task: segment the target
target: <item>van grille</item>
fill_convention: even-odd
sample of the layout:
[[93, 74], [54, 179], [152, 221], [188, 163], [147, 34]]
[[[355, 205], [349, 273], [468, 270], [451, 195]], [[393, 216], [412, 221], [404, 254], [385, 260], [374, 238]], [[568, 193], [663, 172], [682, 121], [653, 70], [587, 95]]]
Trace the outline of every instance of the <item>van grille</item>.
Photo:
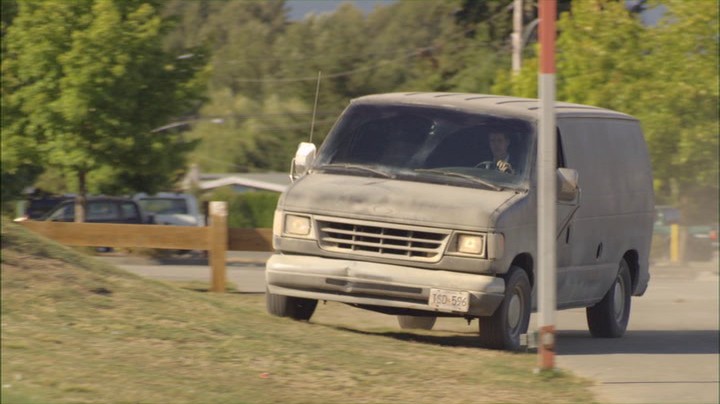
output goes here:
[[360, 255], [429, 262], [438, 261], [441, 257], [446, 243], [449, 237], [449, 233], [439, 232], [434, 229], [429, 229], [398, 225], [391, 225], [384, 223], [339, 220], [323, 218], [317, 220], [317, 227], [319, 231], [319, 243], [321, 248], [327, 251], [349, 253]]

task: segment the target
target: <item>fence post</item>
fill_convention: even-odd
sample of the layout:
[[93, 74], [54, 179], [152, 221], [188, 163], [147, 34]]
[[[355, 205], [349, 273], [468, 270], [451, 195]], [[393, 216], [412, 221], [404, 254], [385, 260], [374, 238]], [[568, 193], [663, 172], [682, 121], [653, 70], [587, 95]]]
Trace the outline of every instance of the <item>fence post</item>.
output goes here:
[[212, 272], [212, 284], [211, 291], [224, 293], [226, 285], [226, 254], [228, 242], [227, 213], [227, 202], [213, 201], [209, 205], [210, 220], [209, 227], [209, 259]]
[[673, 263], [679, 263], [681, 260], [680, 251], [681, 253], [680, 244], [680, 229], [678, 224], [671, 224], [670, 229], [670, 261]]

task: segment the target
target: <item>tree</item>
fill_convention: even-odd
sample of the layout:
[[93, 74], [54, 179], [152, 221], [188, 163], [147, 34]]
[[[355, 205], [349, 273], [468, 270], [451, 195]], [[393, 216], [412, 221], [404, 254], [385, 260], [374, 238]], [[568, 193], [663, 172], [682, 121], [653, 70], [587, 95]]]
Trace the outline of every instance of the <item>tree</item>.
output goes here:
[[718, 77], [718, 3], [711, 1], [690, 2], [679, 0], [651, 2], [650, 6], [663, 5], [668, 10], [657, 26], [648, 28], [646, 67], [650, 73], [636, 93], [641, 107], [635, 112], [641, 119], [648, 135], [659, 202], [678, 204], [682, 208], [684, 220], [689, 223], [705, 223], [718, 220], [718, 135], [719, 88]]
[[[687, 222], [717, 221], [718, 185], [718, 11], [714, 1], [689, 2], [677, 0], [647, 3], [647, 7], [663, 6], [667, 11], [658, 26], [643, 26], [638, 16], [626, 9], [624, 3], [608, 0], [574, 2], [571, 12], [563, 13], [559, 19], [556, 61], [557, 65], [557, 96], [559, 100], [600, 106], [632, 114], [641, 120], [651, 154], [657, 203], [679, 204]], [[530, 58], [517, 77], [505, 72], [499, 72], [493, 91], [529, 97], [537, 96], [537, 58]]]
[[259, 102], [250, 98], [239, 95], [234, 96], [228, 89], [221, 93], [211, 94], [212, 101], [205, 105], [200, 112], [200, 116], [187, 136], [202, 140], [197, 149], [190, 154], [190, 159], [199, 166], [202, 171], [217, 172], [245, 172], [273, 170], [278, 171], [286, 171], [299, 142], [307, 140], [310, 127], [310, 106], [300, 100], [271, 96]]
[[286, 14], [284, 2], [276, 0], [259, 2], [202, 0], [174, 0], [165, 4], [164, 15], [178, 20], [178, 24], [165, 41], [169, 49], [182, 49], [190, 47], [203, 47], [209, 50], [211, 55], [212, 72], [209, 81], [211, 91], [230, 90], [234, 95], [241, 94], [258, 100], [263, 98], [262, 78], [270, 71], [275, 62], [269, 57], [269, 50], [277, 37], [283, 33], [286, 25]]
[[[464, 0], [418, 2], [413, 0], [399, 0], [378, 8], [366, 15], [350, 3], [341, 4], [335, 12], [311, 16], [299, 21], [288, 21], [281, 2], [233, 2], [176, 0], [169, 3], [166, 11], [183, 21], [168, 40], [174, 44], [204, 44], [213, 51], [210, 101], [205, 105], [189, 136], [203, 143], [192, 156], [203, 170], [237, 170], [286, 169], [299, 140], [307, 140], [316, 88], [318, 71], [322, 71], [314, 138], [315, 143], [322, 140], [337, 116], [352, 98], [371, 93], [399, 91], [440, 91], [487, 92], [492, 84], [496, 69], [510, 60], [511, 0], [484, 2]], [[226, 119], [223, 125], [212, 124], [213, 119]], [[527, 2], [528, 15], [533, 13], [532, 3]]]
[[[66, 40], [79, 23], [75, 16], [87, 12], [89, 8], [87, 3], [64, 4], [35, 15], [29, 3], [15, 4], [12, 20], [3, 21], [2, 98], [2, 159], [3, 201], [17, 196], [23, 188], [32, 184], [35, 179], [43, 170], [44, 159], [40, 149], [44, 135], [42, 127], [46, 126], [52, 120], [53, 112], [46, 106], [59, 95], [59, 80], [62, 74], [57, 61], [58, 56], [69, 48]], [[32, 36], [27, 28], [33, 24], [38, 27]], [[52, 21], [64, 21], [61, 25]], [[3, 8], [3, 19], [7, 16]]]
[[[273, 72], [288, 59], [286, 55], [273, 56], [273, 48], [276, 41], [285, 31], [287, 23], [284, 1], [247, 2], [233, 1], [200, 1], [174, 0], [167, 3], [164, 11], [166, 15], [180, 21], [165, 41], [169, 49], [181, 49], [188, 46], [201, 46], [210, 52], [211, 74], [208, 81], [208, 100], [184, 129], [190, 129], [185, 136], [198, 142], [199, 146], [189, 157], [204, 171], [224, 172], [233, 171], [254, 171], [260, 169], [287, 170], [287, 160], [277, 164], [277, 158], [290, 159], [283, 150], [287, 147], [281, 140], [295, 131], [291, 128], [285, 129], [295, 118], [298, 108], [293, 100], [297, 96], [286, 89], [285, 83], [273, 83]], [[283, 105], [289, 115], [265, 110], [269, 100], [280, 95], [288, 95]], [[309, 128], [310, 108], [303, 105], [300, 109], [308, 113], [306, 122]]]
[[[564, 101], [596, 105], [626, 111], [632, 104], [634, 91], [631, 87], [637, 84], [640, 78], [646, 75], [645, 67], [642, 63], [644, 28], [637, 17], [626, 10], [623, 3], [610, 0], [600, 0], [573, 3], [572, 11], [561, 14], [557, 24], [558, 32], [556, 61], [557, 69], [557, 99]], [[537, 97], [537, 56], [527, 59], [520, 75], [512, 77], [505, 71], [500, 73], [493, 90], [499, 93], [510, 93], [521, 96]]]
[[[86, 0], [76, 2], [54, 1], [20, 3], [19, 13], [7, 31], [6, 46], [7, 52], [3, 61], [3, 103], [9, 107], [8, 115], [3, 112], [3, 173], [6, 172], [6, 153], [9, 158], [8, 170], [21, 166], [22, 162], [32, 158], [40, 159], [48, 167], [74, 177], [80, 211], [76, 216], [80, 221], [84, 218], [82, 207], [90, 182], [97, 189], [152, 192], [170, 184], [184, 165], [184, 157], [195, 145], [175, 132], [152, 132], [173, 117], [192, 110], [200, 99], [204, 62], [201, 54], [185, 59], [164, 51], [162, 40], [168, 28], [167, 22], [160, 18], [157, 1]], [[101, 171], [105, 174], [101, 179], [92, 175]]]

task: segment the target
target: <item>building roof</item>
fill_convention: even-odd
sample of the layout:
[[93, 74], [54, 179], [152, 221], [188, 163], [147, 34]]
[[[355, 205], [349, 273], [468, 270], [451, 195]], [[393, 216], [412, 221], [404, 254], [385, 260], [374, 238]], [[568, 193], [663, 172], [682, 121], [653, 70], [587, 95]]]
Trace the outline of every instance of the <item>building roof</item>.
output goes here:
[[202, 190], [208, 190], [225, 186], [239, 186], [261, 190], [279, 192], [283, 192], [287, 186], [291, 183], [288, 173], [273, 173], [204, 173], [199, 175], [197, 186]]

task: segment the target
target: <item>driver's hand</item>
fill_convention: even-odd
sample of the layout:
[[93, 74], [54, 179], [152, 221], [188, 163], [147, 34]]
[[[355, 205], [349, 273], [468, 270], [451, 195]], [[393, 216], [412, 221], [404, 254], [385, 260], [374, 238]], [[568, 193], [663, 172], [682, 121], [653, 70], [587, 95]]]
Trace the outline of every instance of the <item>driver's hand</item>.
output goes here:
[[498, 160], [496, 163], [497, 170], [505, 173], [514, 174], [511, 164], [507, 161], [502, 160]]

